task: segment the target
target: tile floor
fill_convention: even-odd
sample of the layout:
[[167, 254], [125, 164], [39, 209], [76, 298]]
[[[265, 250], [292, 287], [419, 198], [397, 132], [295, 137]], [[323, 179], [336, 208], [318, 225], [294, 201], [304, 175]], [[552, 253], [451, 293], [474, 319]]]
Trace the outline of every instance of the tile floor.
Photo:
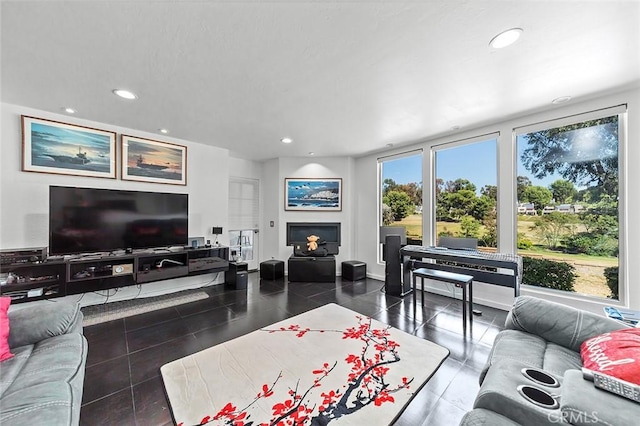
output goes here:
[[260, 280], [257, 273], [250, 273], [248, 290], [230, 290], [219, 284], [205, 289], [211, 295], [208, 299], [84, 328], [89, 345], [81, 418], [81, 425], [173, 425], [159, 370], [163, 364], [325, 304], [336, 303], [448, 348], [450, 355], [436, 373], [414, 398], [396, 423], [400, 425], [457, 425], [464, 413], [471, 409], [477, 391], [479, 373], [489, 353], [494, 337], [502, 328], [506, 315], [505, 311], [477, 305], [484, 314], [474, 317], [472, 330], [462, 335], [461, 301], [429, 293], [414, 322], [411, 297], [399, 298], [385, 295], [381, 290], [383, 282], [369, 279], [353, 283], [339, 279], [334, 283], [289, 283], [285, 280], [269, 281]]

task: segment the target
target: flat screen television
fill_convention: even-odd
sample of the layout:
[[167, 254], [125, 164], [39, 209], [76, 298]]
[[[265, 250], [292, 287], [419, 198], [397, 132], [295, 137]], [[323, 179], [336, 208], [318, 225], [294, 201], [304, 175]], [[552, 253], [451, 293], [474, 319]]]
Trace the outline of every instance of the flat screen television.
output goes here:
[[50, 186], [49, 213], [49, 253], [56, 255], [95, 252], [105, 252], [128, 248], [135, 249], [186, 245], [188, 241], [188, 194], [147, 192], [54, 186]]
[[314, 235], [318, 236], [321, 241], [334, 244], [340, 247], [341, 243], [341, 223], [337, 222], [287, 222], [286, 235], [286, 241], [287, 245], [293, 245], [300, 242], [307, 243], [307, 236]]

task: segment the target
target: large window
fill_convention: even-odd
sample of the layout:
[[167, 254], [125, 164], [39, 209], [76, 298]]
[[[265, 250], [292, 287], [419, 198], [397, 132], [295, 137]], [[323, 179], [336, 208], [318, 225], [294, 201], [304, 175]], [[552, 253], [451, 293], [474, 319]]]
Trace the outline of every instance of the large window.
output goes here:
[[422, 211], [423, 207], [422, 180], [422, 151], [397, 156], [385, 158], [379, 160], [381, 188], [381, 202], [380, 223], [384, 226], [402, 226], [406, 228], [407, 240], [409, 244], [422, 245], [423, 231]]
[[435, 177], [435, 203], [436, 237], [445, 236], [477, 238], [479, 247], [493, 249], [497, 248], [497, 220], [496, 216], [497, 198], [497, 141], [494, 136], [488, 139], [459, 142], [434, 147]]
[[597, 297], [619, 299], [618, 280], [620, 246], [619, 183], [620, 178], [619, 153], [622, 115], [615, 109], [600, 114], [562, 120], [516, 130], [517, 156], [517, 241], [518, 253], [524, 256], [523, 284]]

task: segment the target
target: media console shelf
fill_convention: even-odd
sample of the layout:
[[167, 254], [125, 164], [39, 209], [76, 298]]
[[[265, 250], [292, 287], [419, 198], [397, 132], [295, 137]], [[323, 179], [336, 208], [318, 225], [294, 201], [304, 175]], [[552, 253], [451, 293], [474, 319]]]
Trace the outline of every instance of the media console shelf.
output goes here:
[[173, 251], [167, 250], [148, 250], [126, 255], [99, 255], [79, 257], [63, 260], [48, 260], [41, 262], [0, 265], [0, 294], [12, 297], [14, 303], [50, 298], [146, 283], [163, 280], [207, 273], [221, 272], [229, 269], [229, 248], [221, 246]]

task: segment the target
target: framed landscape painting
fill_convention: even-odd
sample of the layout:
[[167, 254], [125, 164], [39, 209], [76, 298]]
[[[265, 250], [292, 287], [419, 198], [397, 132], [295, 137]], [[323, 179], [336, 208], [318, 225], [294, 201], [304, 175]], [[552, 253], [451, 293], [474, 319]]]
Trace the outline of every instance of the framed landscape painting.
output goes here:
[[23, 171], [107, 178], [116, 179], [116, 133], [108, 131], [27, 116], [22, 115], [23, 147]]
[[187, 147], [169, 143], [122, 135], [122, 179], [126, 180], [169, 184], [186, 185]]
[[323, 179], [285, 178], [285, 210], [298, 211], [342, 211], [342, 178]]

